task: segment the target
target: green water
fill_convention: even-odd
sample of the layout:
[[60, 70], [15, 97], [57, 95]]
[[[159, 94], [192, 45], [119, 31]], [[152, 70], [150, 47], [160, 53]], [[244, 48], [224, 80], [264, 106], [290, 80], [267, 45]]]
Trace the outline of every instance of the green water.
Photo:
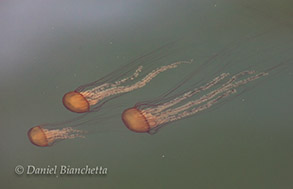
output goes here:
[[[130, 1], [23, 1], [0, 1], [0, 84], [1, 168], [0, 175], [2, 188], [169, 188], [268, 189], [286, 189], [293, 188], [292, 173], [293, 142], [292, 135], [293, 131], [292, 104], [293, 88], [292, 84], [293, 14], [293, 3], [288, 0], [230, 1], [226, 0], [170, 1]], [[192, 65], [161, 74], [145, 87], [116, 99], [99, 112], [95, 124], [83, 126], [87, 129], [96, 131], [81, 139], [66, 140], [48, 148], [40, 148], [31, 144], [27, 137], [27, 132], [32, 126], [66, 120], [77, 117], [62, 106], [61, 98], [65, 93], [81, 85], [95, 80], [125, 64], [132, 59], [174, 40], [177, 51], [166, 57], [160, 64], [168, 64], [174, 61], [195, 59]], [[121, 122], [120, 114], [123, 109], [133, 106], [138, 101], [153, 98], [170, 88], [192, 70], [215, 54], [220, 54], [212, 63], [211, 68], [193, 77], [189, 82], [194, 84], [203, 77], [208, 80], [214, 78], [209, 74], [218, 71], [235, 73], [249, 68], [261, 71], [285, 61], [285, 65], [272, 72], [271, 76], [249, 85], [245, 93], [215, 108], [186, 119], [168, 125], [154, 135], [132, 133]], [[16, 165], [21, 165], [26, 169], [29, 164], [38, 167], [59, 166], [84, 167], [88, 165], [92, 167], [101, 166], [107, 168], [107, 175], [39, 175], [15, 174]], [[100, 118], [110, 113], [114, 115], [111, 119]], [[228, 66], [220, 70], [227, 62]]]

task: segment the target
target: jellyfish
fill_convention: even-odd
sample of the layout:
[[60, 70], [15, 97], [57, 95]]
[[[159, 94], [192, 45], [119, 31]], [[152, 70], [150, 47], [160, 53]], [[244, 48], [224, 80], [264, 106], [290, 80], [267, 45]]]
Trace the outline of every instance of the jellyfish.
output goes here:
[[77, 138], [78, 137], [84, 138], [84, 135], [85, 131], [78, 130], [71, 127], [64, 128], [60, 129], [51, 129], [45, 128], [41, 126], [35, 126], [30, 129], [27, 134], [28, 134], [28, 137], [32, 144], [33, 144], [40, 147], [46, 147], [51, 146], [56, 142], [60, 140]]
[[[172, 99], [166, 97], [160, 100], [156, 103], [137, 103], [134, 107], [124, 110], [121, 117], [124, 124], [130, 130], [139, 133], [148, 133], [153, 134], [160, 128], [168, 123], [172, 122], [191, 116], [208, 109], [222, 100], [236, 93], [238, 88], [248, 83], [268, 75], [268, 72], [262, 72], [258, 73], [253, 70], [248, 70], [237, 73], [231, 76], [229, 73], [222, 73], [206, 84], [191, 90], [187, 90], [179, 95], [174, 95]], [[200, 96], [197, 98], [194, 96]]]
[[[83, 114], [79, 116], [68, 119], [63, 121], [48, 123], [41, 124], [34, 126], [27, 131], [27, 135], [30, 142], [36, 146], [41, 147], [50, 147], [62, 141], [65, 141], [69, 139], [78, 139], [76, 138], [84, 139], [88, 135], [96, 133], [103, 133], [109, 131], [113, 132], [116, 129], [109, 129], [107, 124], [104, 124], [106, 121], [111, 123], [111, 120], [115, 117], [119, 115], [119, 112], [115, 113], [108, 112], [105, 116], [99, 112], [96, 113], [99, 115], [93, 114]], [[92, 126], [102, 124], [98, 127], [94, 127]]]
[[66, 93], [63, 97], [63, 103], [66, 108], [71, 111], [78, 113], [82, 113], [90, 111], [91, 107], [96, 105], [104, 99], [108, 97], [125, 93], [144, 87], [148, 83], [159, 74], [169, 69], [176, 68], [178, 65], [183, 64], [191, 63], [192, 61], [181, 61], [170, 64], [165, 66], [161, 66], [161, 67], [154, 70], [149, 73], [139, 81], [135, 83], [128, 85], [121, 85], [127, 82], [131, 82], [137, 78], [142, 70], [144, 66], [139, 66], [135, 72], [131, 76], [118, 80], [113, 83], [105, 83], [86, 90], [77, 90]]
[[[131, 62], [125, 66], [94, 82], [83, 85], [74, 90], [69, 92], [64, 95], [62, 100], [65, 107], [69, 110], [76, 113], [83, 113], [91, 111], [97, 111], [108, 101], [121, 95], [129, 92], [143, 87], [149, 83], [153, 79], [161, 73], [171, 69], [177, 68], [180, 64], [188, 64], [192, 62], [192, 60], [188, 61], [179, 61], [166, 65], [157, 68], [149, 71], [147, 71], [152, 64], [162, 57], [161, 54], [159, 58], [151, 58], [152, 63], [146, 64], [149, 60], [143, 56], [142, 58], [138, 58], [138, 61]], [[154, 53], [146, 54], [146, 57], [150, 56]], [[160, 48], [159, 50], [155, 53], [159, 53]], [[129, 72], [133, 71], [132, 74]], [[144, 69], [146, 73], [144, 73]]]

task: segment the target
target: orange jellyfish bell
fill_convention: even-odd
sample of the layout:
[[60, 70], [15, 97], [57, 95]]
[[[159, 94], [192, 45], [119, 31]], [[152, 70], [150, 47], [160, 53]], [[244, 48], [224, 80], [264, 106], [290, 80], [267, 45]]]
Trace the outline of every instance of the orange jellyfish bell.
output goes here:
[[63, 97], [63, 103], [65, 107], [69, 110], [73, 112], [80, 113], [88, 112], [90, 110], [90, 106], [89, 103], [85, 97], [80, 93], [76, 91], [66, 93]]
[[122, 119], [124, 123], [127, 127], [129, 129], [132, 131], [141, 133], [146, 132], [148, 132], [150, 129], [151, 128], [148, 122], [148, 121], [141, 111], [134, 107], [135, 108], [130, 108], [125, 110], [122, 114]]
[[33, 144], [40, 147], [46, 147], [51, 145], [53, 143], [49, 142], [49, 141], [45, 133], [42, 128], [43, 127], [37, 126], [33, 127], [28, 131], [28, 137], [32, 144]]

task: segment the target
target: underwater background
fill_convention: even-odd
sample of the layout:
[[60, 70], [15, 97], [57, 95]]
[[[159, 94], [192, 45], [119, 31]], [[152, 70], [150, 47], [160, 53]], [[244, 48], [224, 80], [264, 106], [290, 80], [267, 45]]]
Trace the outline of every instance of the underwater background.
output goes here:
[[[292, 70], [293, 58], [292, 52], [293, 48], [293, 2], [289, 0], [234, 0], [146, 0], [62, 1], [2, 0], [0, 4], [0, 134], [1, 186], [5, 188], [135, 188], [231, 188], [248, 189], [293, 188], [292, 170], [293, 146], [293, 118], [292, 114], [293, 100], [293, 74]], [[163, 52], [171, 52], [152, 67], [154, 68], [177, 61], [194, 59], [192, 63], [160, 74], [145, 87], [124, 95], [105, 105], [100, 112], [91, 113], [92, 124], [83, 124], [79, 129], [89, 131], [86, 137], [58, 142], [51, 147], [42, 148], [34, 146], [28, 139], [27, 132], [32, 126], [69, 120], [79, 116], [64, 108], [62, 101], [63, 95], [79, 86], [96, 80], [142, 55], [170, 42], [175, 44]], [[233, 97], [221, 104], [197, 115], [167, 125], [153, 135], [130, 132], [123, 124], [120, 116], [122, 111], [140, 101], [154, 98], [171, 89], [190, 72], [211, 59], [211, 65], [192, 77], [183, 88], [196, 83], [203, 79], [207, 81], [213, 79], [215, 72], [225, 72], [236, 73], [250, 68], [259, 72], [283, 63], [268, 76], [257, 81], [250, 83], [241, 95]], [[107, 168], [107, 175], [39, 175], [15, 174], [16, 165], [42, 167], [66, 165], [71, 167], [100, 166]]]

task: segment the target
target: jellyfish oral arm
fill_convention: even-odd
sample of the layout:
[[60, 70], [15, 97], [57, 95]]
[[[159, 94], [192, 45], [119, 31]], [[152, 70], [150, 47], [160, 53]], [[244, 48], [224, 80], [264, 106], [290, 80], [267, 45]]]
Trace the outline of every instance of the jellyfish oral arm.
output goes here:
[[114, 87], [120, 85], [123, 83], [124, 83], [130, 80], [133, 80], [138, 77], [140, 72], [142, 72], [143, 66], [139, 66], [138, 68], [132, 76], [128, 77], [125, 78], [115, 82], [116, 83], [111, 85]]
[[126, 83], [127, 81], [131, 81], [138, 77], [140, 72], [141, 72], [143, 67], [141, 66], [138, 68], [132, 76], [124, 78], [124, 79], [117, 81], [111, 84], [112, 83], [106, 83], [102, 85], [89, 90], [84, 91], [80, 92], [87, 100], [91, 106], [96, 104], [103, 99], [107, 97], [123, 93], [126, 93], [145, 86], [148, 83], [154, 78], [161, 73], [167, 70], [172, 69], [177, 67], [181, 64], [189, 64], [193, 61], [178, 61], [180, 62], [176, 62], [169, 65], [163, 66], [152, 71], [139, 81], [131, 85], [129, 85], [121, 86], [122, 83]]
[[112, 87], [113, 88], [114, 88], [130, 80], [134, 80], [137, 76], [138, 77], [140, 72], [142, 71], [143, 67], [144, 66], [139, 66], [138, 68], [132, 76], [124, 78], [115, 82], [114, 83], [114, 84], [109, 83], [105, 83], [92, 89], [91, 89], [81, 92], [83, 94], [88, 98], [89, 98], [100, 92], [104, 91]]
[[232, 89], [225, 92], [225, 93], [219, 96], [214, 99], [209, 101], [205, 104], [196, 108], [194, 108], [189, 111], [184, 111], [181, 113], [168, 118], [168, 119], [163, 120], [162, 123], [175, 121], [181, 119], [195, 114], [201, 111], [203, 111], [209, 108], [223, 98], [227, 97], [232, 94], [237, 92], [236, 89]]
[[[221, 85], [219, 85], [222, 80], [230, 74], [222, 74], [214, 79], [209, 83], [201, 87], [188, 92], [170, 101], [156, 107], [151, 107], [143, 108], [140, 110], [149, 123], [153, 123], [151, 128], [170, 122], [181, 119], [185, 117], [193, 115], [199, 112], [207, 109], [218, 102], [222, 99], [227, 97], [237, 92], [236, 88], [255, 80], [263, 76], [269, 75], [265, 72], [258, 73], [257, 75], [255, 71], [243, 71], [233, 76]], [[191, 97], [195, 94], [204, 91], [206, 89], [217, 86], [217, 88], [202, 96], [198, 99], [193, 100], [186, 103], [182, 105], [177, 105], [181, 102]], [[237, 79], [247, 76], [248, 77], [241, 80]]]
[[181, 96], [174, 99], [169, 102], [165, 103], [162, 105], [157, 106], [153, 111], [156, 112], [161, 112], [166, 109], [179, 103], [182, 101], [195, 95], [212, 87], [219, 83], [221, 81], [228, 76], [229, 76], [229, 73], [224, 73], [219, 76], [215, 78], [210, 82], [203, 86], [193, 90], [193, 91], [186, 92], [186, 93]]

